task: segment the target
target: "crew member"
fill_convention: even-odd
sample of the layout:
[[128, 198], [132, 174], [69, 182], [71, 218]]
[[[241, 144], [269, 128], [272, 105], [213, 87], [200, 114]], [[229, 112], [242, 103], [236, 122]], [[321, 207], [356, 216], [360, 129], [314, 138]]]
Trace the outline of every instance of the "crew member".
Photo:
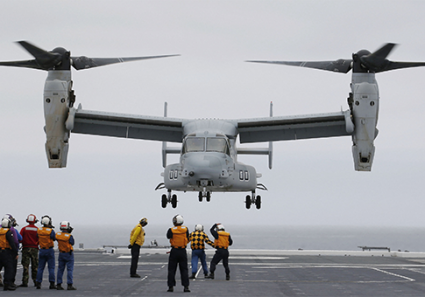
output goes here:
[[18, 259], [18, 250], [14, 240], [14, 236], [10, 229], [12, 225], [12, 221], [7, 218], [3, 218], [1, 223], [0, 236], [0, 267], [4, 267], [4, 278], [3, 282], [4, 288], [2, 289], [6, 291], [8, 290], [12, 291], [16, 289], [16, 287], [13, 282], [14, 272], [14, 261]]
[[212, 241], [208, 237], [205, 233], [203, 225], [197, 224], [195, 227], [195, 231], [190, 234], [189, 239], [191, 243], [192, 255], [191, 261], [192, 267], [192, 275], [189, 279], [195, 279], [197, 271], [198, 263], [198, 258], [201, 262], [205, 278], [208, 276], [208, 267], [206, 261], [206, 257], [204, 249], [205, 249], [205, 242], [210, 245], [214, 246]]
[[228, 247], [234, 243], [230, 235], [230, 233], [226, 232], [224, 226], [221, 224], [214, 224], [210, 230], [211, 233], [215, 239], [214, 244], [216, 251], [215, 255], [214, 255], [210, 265], [210, 274], [208, 278], [214, 279], [214, 273], [217, 265], [222, 259], [226, 275], [226, 280], [230, 280], [230, 271], [228, 263], [229, 254]]
[[49, 289], [56, 289], [55, 282], [55, 264], [54, 249], [53, 251], [55, 236], [55, 231], [53, 230], [54, 226], [52, 226], [52, 219], [46, 215], [41, 218], [42, 227], [38, 228], [39, 246], [40, 247], [39, 254], [39, 263], [37, 275], [36, 280], [36, 285], [37, 289], [41, 289], [41, 285], [43, 276], [44, 269], [47, 263], [49, 275], [49, 280], [50, 284]]
[[37, 233], [38, 229], [35, 225], [38, 221], [33, 213], [27, 216], [26, 222], [29, 224], [21, 229], [20, 234], [22, 237], [22, 258], [21, 263], [23, 267], [23, 271], [22, 282], [21, 287], [28, 287], [29, 275], [29, 267], [31, 262], [31, 277], [36, 287], [36, 281], [38, 266], [38, 246], [39, 242]]
[[[16, 229], [15, 227], [18, 226], [16, 219], [10, 214], [7, 214], [3, 217], [9, 219], [11, 223], [10, 231], [12, 232], [16, 248], [19, 250], [19, 242], [23, 241], [22, 240], [22, 237]], [[16, 275], [17, 271], [18, 259], [14, 259], [13, 262], [13, 276], [12, 280], [13, 284], [15, 283]]]
[[182, 286], [184, 287], [184, 292], [190, 292], [189, 287], [188, 267], [187, 262], [187, 258], [186, 247], [189, 241], [189, 233], [188, 228], [182, 225], [184, 221], [182, 215], [175, 215], [172, 220], [174, 227], [168, 229], [166, 236], [169, 240], [172, 248], [170, 252], [168, 266], [168, 278], [167, 283], [169, 288], [167, 292], [173, 292], [173, 288], [176, 284], [175, 276], [177, 268], [177, 265], [179, 265]]
[[140, 252], [140, 249], [143, 244], [145, 240], [145, 232], [143, 228], [144, 227], [148, 224], [148, 220], [146, 218], [142, 218], [139, 223], [135, 226], [131, 232], [130, 237], [130, 243], [128, 247], [131, 251], [131, 259], [130, 276], [140, 278], [140, 274], [137, 274], [137, 269]]
[[77, 290], [73, 285], [73, 275], [74, 261], [73, 246], [75, 242], [73, 237], [71, 233], [73, 229], [68, 221], [63, 221], [60, 225], [60, 232], [56, 233], [56, 239], [58, 243], [59, 255], [58, 260], [57, 283], [57, 290], [64, 290], [62, 286], [62, 279], [65, 268], [67, 268], [67, 290]]

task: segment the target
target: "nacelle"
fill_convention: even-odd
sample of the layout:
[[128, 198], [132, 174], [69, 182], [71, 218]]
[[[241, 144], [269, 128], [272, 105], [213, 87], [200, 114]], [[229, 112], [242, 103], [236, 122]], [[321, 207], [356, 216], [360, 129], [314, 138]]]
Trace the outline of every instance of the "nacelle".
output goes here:
[[65, 123], [68, 117], [69, 110], [74, 100], [72, 90], [71, 72], [67, 70], [65, 71], [49, 71], [45, 84], [44, 93], [44, 105], [45, 123], [46, 143], [45, 145], [49, 168], [61, 168], [66, 167], [68, 150], [68, 140], [71, 132], [66, 128]]
[[379, 100], [379, 93], [377, 84], [374, 81], [374, 76], [373, 81], [369, 82], [353, 83], [352, 88], [351, 108], [355, 130], [352, 137], [353, 143], [352, 149], [355, 168], [358, 171], [371, 171], [375, 149], [373, 142], [379, 132], [376, 128], [378, 118]]

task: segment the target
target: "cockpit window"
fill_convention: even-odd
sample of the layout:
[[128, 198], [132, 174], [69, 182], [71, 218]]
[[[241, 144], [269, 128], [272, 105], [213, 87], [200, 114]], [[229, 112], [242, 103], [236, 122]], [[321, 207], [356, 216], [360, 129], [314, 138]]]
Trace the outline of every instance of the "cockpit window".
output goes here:
[[207, 151], [210, 152], [218, 152], [222, 153], [229, 154], [229, 150], [227, 142], [225, 138], [220, 138], [208, 137], [207, 140]]
[[194, 152], [201, 152], [205, 151], [205, 138], [203, 137], [188, 137], [185, 142], [184, 146], [183, 153]]

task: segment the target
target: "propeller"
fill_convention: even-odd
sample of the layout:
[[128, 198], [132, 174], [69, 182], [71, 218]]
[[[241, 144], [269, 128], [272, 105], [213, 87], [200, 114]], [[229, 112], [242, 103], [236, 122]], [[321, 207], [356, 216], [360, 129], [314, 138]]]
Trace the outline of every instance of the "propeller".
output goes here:
[[18, 43], [36, 59], [30, 60], [18, 61], [0, 62], [0, 66], [23, 67], [44, 70], [69, 70], [72, 65], [76, 70], [80, 70], [113, 64], [131, 61], [177, 56], [179, 55], [167, 55], [155, 56], [137, 57], [115, 58], [91, 58], [84, 56], [72, 57], [69, 51], [61, 47], [57, 47], [51, 51], [46, 51], [26, 41], [19, 41]]
[[278, 64], [294, 66], [311, 68], [336, 72], [347, 73], [351, 70], [355, 73], [365, 73], [370, 72], [375, 73], [404, 68], [425, 66], [425, 62], [395, 62], [391, 61], [386, 58], [397, 44], [392, 43], [387, 43], [379, 49], [372, 53], [366, 50], [361, 50], [353, 54], [351, 59], [341, 59], [334, 61], [303, 61], [299, 62], [283, 61], [248, 61], [246, 62], [265, 63]]

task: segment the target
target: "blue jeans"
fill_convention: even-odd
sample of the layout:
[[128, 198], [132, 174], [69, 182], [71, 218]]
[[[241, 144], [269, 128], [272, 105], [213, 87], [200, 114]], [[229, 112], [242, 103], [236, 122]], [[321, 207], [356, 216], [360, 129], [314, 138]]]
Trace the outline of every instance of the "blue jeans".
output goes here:
[[60, 251], [58, 259], [57, 284], [62, 284], [63, 280], [62, 279], [64, 272], [66, 266], [67, 269], [67, 284], [73, 284], [73, 278], [74, 258], [74, 254], [66, 253], [61, 253]]
[[39, 252], [39, 263], [36, 281], [39, 283], [42, 283], [44, 269], [47, 262], [49, 274], [49, 282], [55, 282], [55, 260], [53, 247], [49, 249], [40, 249]]
[[202, 249], [193, 249], [192, 252], [192, 257], [191, 261], [192, 269], [192, 274], [194, 274], [197, 272], [198, 264], [198, 257], [201, 262], [202, 267], [205, 275], [208, 274], [208, 267], [206, 262], [206, 258], [205, 251]]

